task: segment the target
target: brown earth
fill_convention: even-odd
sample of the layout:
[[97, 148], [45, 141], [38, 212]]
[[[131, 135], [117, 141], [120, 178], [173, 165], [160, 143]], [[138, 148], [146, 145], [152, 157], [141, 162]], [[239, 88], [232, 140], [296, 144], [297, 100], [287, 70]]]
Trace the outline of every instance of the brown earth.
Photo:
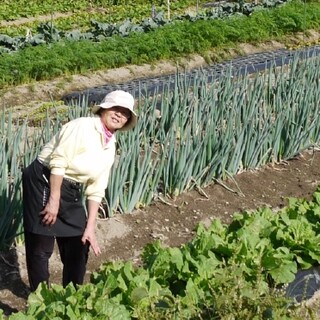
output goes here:
[[[154, 204], [142, 210], [138, 210], [129, 215], [119, 215], [106, 219], [99, 219], [97, 226], [97, 233], [103, 252], [99, 257], [90, 256], [86, 281], [89, 280], [90, 273], [98, 268], [103, 262], [120, 259], [125, 260], [132, 260], [138, 264], [141, 251], [146, 244], [159, 239], [166, 245], [173, 246], [178, 246], [190, 240], [194, 235], [194, 229], [200, 221], [208, 225], [213, 219], [218, 218], [227, 224], [230, 220], [233, 213], [265, 206], [277, 209], [286, 205], [288, 197], [303, 197], [309, 199], [320, 183], [320, 151], [315, 149], [305, 151], [288, 161], [268, 166], [239, 174], [233, 179], [222, 182], [217, 182], [205, 188], [185, 193], [176, 199], [159, 198]], [[176, 71], [177, 66], [186, 70], [205, 65], [205, 59], [199, 55], [188, 59], [181, 59], [178, 63], [160, 62], [152, 66], [130, 66], [114, 70], [101, 71], [87, 75], [76, 75], [67, 79], [63, 78], [50, 81], [3, 89], [0, 93], [2, 108], [12, 107], [18, 110], [29, 110], [41, 101], [49, 101], [74, 90], [80, 90], [108, 83], [122, 82], [141, 77], [171, 73]], [[25, 308], [28, 294], [28, 286], [26, 274], [24, 251], [22, 246], [16, 245], [8, 252], [0, 252], [0, 307], [7, 315]], [[245, 44], [238, 47], [237, 52], [244, 54], [278, 49], [284, 47], [283, 43], [274, 41], [256, 46]], [[56, 251], [50, 262], [51, 276], [51, 283], [61, 283], [61, 264]], [[320, 33], [315, 31], [311, 31], [306, 34], [296, 36], [288, 41], [292, 44], [304, 41], [319, 41]], [[235, 56], [237, 51], [228, 53], [230, 57]]]

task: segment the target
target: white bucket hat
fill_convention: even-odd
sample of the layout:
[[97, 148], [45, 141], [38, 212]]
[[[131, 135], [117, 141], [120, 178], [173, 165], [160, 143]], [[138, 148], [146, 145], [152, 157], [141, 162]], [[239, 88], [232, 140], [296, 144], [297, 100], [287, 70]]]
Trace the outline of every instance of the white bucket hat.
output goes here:
[[125, 131], [131, 129], [136, 126], [137, 120], [137, 115], [133, 110], [135, 102], [134, 97], [129, 93], [122, 90], [115, 90], [106, 95], [99, 105], [95, 105], [92, 107], [92, 111], [95, 115], [101, 108], [106, 109], [107, 109], [118, 106], [118, 107], [122, 107], [127, 109], [131, 111], [131, 116], [128, 120], [127, 123], [118, 131]]

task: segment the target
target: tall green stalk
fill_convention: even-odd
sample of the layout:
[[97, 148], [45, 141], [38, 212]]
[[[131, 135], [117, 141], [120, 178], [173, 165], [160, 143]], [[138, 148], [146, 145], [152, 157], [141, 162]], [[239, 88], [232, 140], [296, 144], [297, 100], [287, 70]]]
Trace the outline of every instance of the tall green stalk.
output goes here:
[[[250, 75], [233, 74], [230, 67], [218, 81], [209, 83], [205, 74], [200, 74], [192, 80], [182, 74], [177, 74], [164, 89], [156, 89], [156, 94], [135, 97], [139, 102], [138, 114], [139, 120], [135, 129], [125, 133], [117, 133], [117, 156], [110, 178], [105, 197], [108, 214], [132, 212], [136, 208], [148, 205], [161, 194], [174, 197], [197, 186], [204, 186], [244, 170], [254, 169], [267, 163], [289, 159], [299, 152], [311, 146], [319, 144], [320, 136], [319, 108], [320, 94], [320, 57], [305, 59], [296, 56], [289, 65], [281, 68], [275, 67], [260, 74]], [[91, 114], [85, 98], [80, 104], [69, 108], [67, 118], [58, 117], [52, 120], [48, 115], [37, 128], [32, 128], [28, 119], [21, 121], [14, 120], [10, 111], [0, 116], [0, 139], [2, 147], [0, 151], [0, 248], [8, 247], [21, 229], [21, 169], [33, 161], [45, 142], [51, 138], [67, 120]], [[171, 91], [172, 80], [174, 80], [174, 87]]]

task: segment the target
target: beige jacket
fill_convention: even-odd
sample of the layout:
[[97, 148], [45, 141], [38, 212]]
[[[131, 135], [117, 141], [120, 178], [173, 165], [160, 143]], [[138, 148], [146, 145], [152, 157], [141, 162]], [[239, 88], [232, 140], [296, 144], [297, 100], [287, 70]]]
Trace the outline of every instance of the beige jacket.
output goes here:
[[83, 117], [71, 121], [64, 125], [61, 129], [43, 148], [38, 157], [41, 162], [50, 168], [52, 174], [58, 175], [62, 175], [66, 178], [85, 184], [85, 194], [88, 199], [100, 202], [105, 195], [105, 189], [107, 188], [110, 171], [115, 158], [115, 136], [105, 145], [101, 121], [99, 117]]

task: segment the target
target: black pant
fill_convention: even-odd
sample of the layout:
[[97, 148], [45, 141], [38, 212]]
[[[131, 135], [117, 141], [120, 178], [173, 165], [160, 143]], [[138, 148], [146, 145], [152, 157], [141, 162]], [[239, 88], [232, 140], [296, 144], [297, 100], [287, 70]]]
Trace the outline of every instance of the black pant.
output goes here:
[[49, 285], [49, 259], [53, 253], [55, 238], [57, 241], [60, 255], [63, 266], [63, 278], [62, 283], [64, 287], [71, 282], [75, 285], [83, 283], [88, 258], [89, 246], [88, 244], [84, 245], [81, 241], [82, 236], [68, 237], [57, 237], [40, 235], [25, 231], [25, 239], [26, 255], [27, 269], [31, 291], [35, 291], [41, 282], [45, 282]]

